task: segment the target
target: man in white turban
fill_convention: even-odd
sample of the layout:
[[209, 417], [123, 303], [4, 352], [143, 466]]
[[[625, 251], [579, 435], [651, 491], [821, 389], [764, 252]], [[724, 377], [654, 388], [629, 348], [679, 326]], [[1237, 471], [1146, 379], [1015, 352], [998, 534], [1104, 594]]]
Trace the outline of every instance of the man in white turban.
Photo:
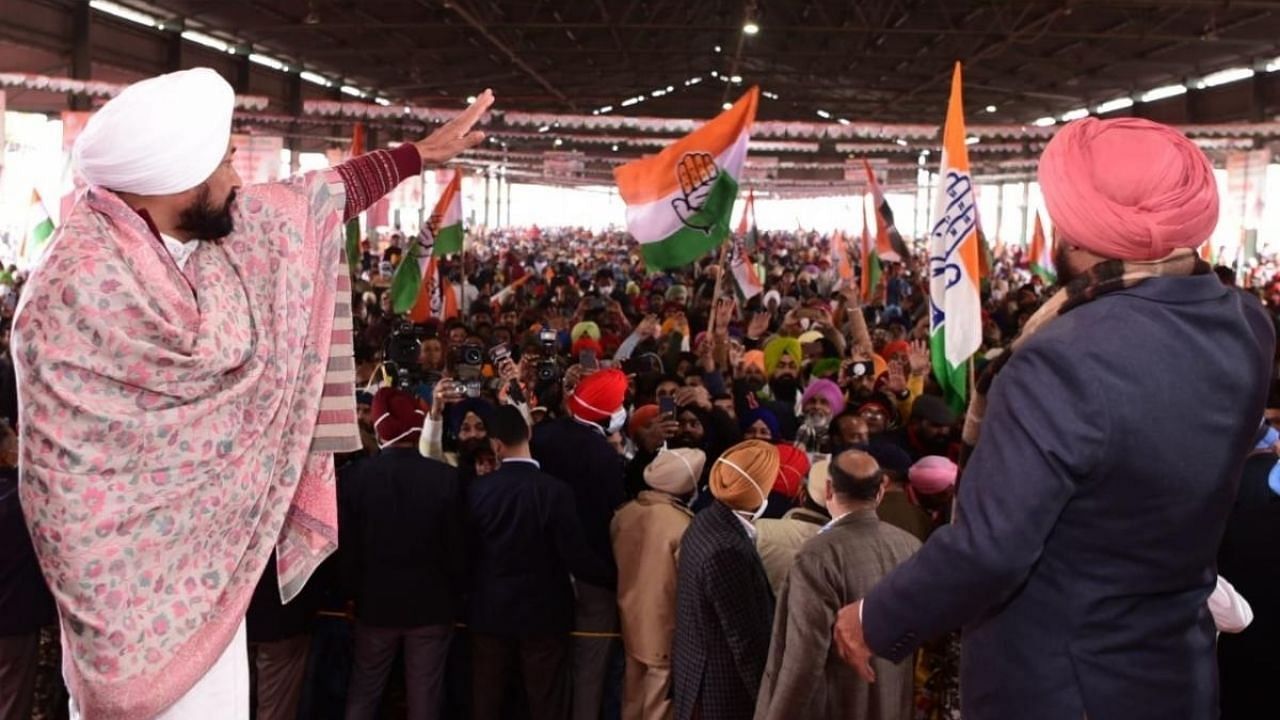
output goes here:
[[196, 69], [149, 79], [129, 87], [94, 115], [73, 150], [75, 164], [89, 186], [57, 233], [22, 297], [12, 333], [21, 404], [21, 499], [40, 562], [59, 607], [73, 718], [248, 718], [247, 664], [243, 617], [269, 555], [275, 551], [282, 598], [290, 601], [337, 542], [332, 453], [359, 449], [354, 407], [350, 281], [343, 255], [343, 224], [425, 166], [441, 164], [484, 139], [471, 129], [494, 99], [488, 91], [458, 117], [422, 141], [380, 151], [284, 183], [245, 187], [232, 166], [230, 136], [235, 93], [214, 70]]

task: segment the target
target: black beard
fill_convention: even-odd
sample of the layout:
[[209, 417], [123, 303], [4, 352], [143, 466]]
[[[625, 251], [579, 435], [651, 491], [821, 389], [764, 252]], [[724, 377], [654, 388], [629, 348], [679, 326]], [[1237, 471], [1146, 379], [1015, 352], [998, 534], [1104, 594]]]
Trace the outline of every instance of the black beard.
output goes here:
[[208, 184], [202, 186], [193, 204], [180, 214], [177, 229], [185, 232], [194, 240], [214, 241], [222, 239], [234, 232], [234, 224], [231, 209], [237, 194], [233, 189], [222, 208], [211, 207]]
[[487, 438], [474, 438], [458, 442], [458, 453], [459, 457], [471, 461], [480, 450], [487, 447], [489, 442]]
[[794, 402], [799, 386], [797, 378], [789, 376], [776, 377], [769, 381], [769, 384], [775, 399], [787, 402]]
[[1054, 261], [1057, 281], [1059, 285], [1065, 286], [1075, 278], [1075, 274], [1072, 271], [1069, 265], [1067, 246], [1066, 243], [1059, 242], [1054, 253]]

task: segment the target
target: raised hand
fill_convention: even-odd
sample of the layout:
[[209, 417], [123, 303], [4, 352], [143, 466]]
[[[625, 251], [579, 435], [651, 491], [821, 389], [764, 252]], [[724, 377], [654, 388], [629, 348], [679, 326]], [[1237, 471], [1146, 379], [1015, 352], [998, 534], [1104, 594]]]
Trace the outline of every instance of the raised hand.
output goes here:
[[892, 393], [896, 395], [903, 393], [908, 389], [906, 376], [901, 362], [896, 360], [890, 362], [888, 366], [888, 378], [886, 388]]
[[767, 332], [770, 321], [770, 314], [767, 312], [756, 312], [752, 317], [749, 323], [746, 337], [756, 340], [760, 339]]
[[930, 348], [927, 341], [912, 341], [908, 357], [911, 374], [917, 377], [923, 377], [928, 375], [932, 368]]
[[415, 143], [425, 167], [438, 165], [448, 162], [463, 152], [480, 144], [486, 137], [484, 132], [471, 130], [474, 126], [494, 102], [494, 96], [491, 90], [486, 89], [467, 109], [422, 140]]
[[716, 302], [714, 318], [714, 328], [717, 334], [721, 335], [726, 334], [736, 306], [736, 301], [730, 298], [719, 298]]
[[708, 153], [686, 153], [677, 165], [677, 178], [680, 185], [681, 195], [672, 201], [673, 208], [684, 225], [709, 233], [714, 223], [710, 220], [695, 217], [703, 208], [719, 173], [713, 157]]

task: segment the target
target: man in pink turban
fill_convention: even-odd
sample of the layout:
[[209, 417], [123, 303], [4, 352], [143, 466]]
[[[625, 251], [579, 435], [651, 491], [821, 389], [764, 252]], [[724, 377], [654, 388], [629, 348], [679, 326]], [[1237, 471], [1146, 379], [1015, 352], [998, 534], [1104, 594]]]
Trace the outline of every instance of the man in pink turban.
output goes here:
[[[1046, 148], [1038, 170], [1045, 200], [1064, 251], [1058, 269], [1063, 285], [1030, 320], [1008, 350], [989, 365], [975, 386], [962, 437], [972, 451], [958, 484], [956, 520], [933, 533], [918, 554], [886, 576], [869, 594], [839, 611], [834, 640], [843, 658], [870, 680], [872, 655], [899, 662], [929, 640], [963, 626], [961, 711], [966, 720], [1036, 717], [1042, 720], [1194, 718], [1218, 716], [1214, 623], [1204, 606], [1215, 585], [1215, 558], [1243, 465], [1265, 405], [1275, 342], [1273, 324], [1256, 299], [1221, 284], [1194, 252], [1217, 223], [1217, 191], [1209, 161], [1191, 141], [1171, 128], [1139, 119], [1087, 120], [1064, 126]], [[913, 469], [911, 481], [938, 488], [942, 467]]]

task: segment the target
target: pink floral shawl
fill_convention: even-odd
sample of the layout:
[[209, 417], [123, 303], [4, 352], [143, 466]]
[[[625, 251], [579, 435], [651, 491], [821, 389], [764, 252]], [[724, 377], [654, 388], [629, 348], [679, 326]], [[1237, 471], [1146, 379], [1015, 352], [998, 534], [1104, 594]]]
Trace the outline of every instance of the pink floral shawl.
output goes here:
[[45, 575], [57, 600], [63, 629], [64, 672], [84, 716], [98, 720], [153, 717], [177, 700], [209, 669], [233, 637], [273, 547], [277, 552], [282, 597], [291, 599], [337, 542], [332, 451], [357, 448], [354, 419], [351, 383], [332, 382], [350, 363], [350, 320], [341, 297], [343, 186], [337, 172], [325, 170], [286, 183], [245, 188], [236, 208], [235, 234], [220, 243], [203, 243], [181, 271], [141, 217], [108, 191], [92, 187], [72, 211], [25, 291], [13, 332], [21, 409], [21, 499]]

